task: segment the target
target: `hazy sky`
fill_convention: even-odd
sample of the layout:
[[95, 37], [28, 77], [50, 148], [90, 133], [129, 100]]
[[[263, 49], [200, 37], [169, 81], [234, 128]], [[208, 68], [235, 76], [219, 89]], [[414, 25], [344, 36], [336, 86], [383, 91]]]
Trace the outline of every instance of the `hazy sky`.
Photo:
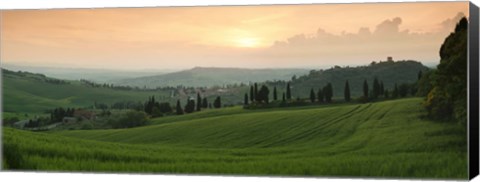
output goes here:
[[187, 7], [95, 9], [46, 10], [10, 10], [1, 12], [1, 62], [10, 64], [40, 66], [124, 69], [184, 69], [196, 66], [273, 68], [278, 67], [315, 68], [336, 65], [361, 65], [380, 60], [385, 60], [387, 56], [392, 56], [396, 59], [414, 59], [430, 65], [439, 61], [438, 51], [442, 42], [462, 16], [468, 16], [468, 2], [438, 2], [434, 3], [389, 3], [367, 4], [328, 4], [306, 5]]

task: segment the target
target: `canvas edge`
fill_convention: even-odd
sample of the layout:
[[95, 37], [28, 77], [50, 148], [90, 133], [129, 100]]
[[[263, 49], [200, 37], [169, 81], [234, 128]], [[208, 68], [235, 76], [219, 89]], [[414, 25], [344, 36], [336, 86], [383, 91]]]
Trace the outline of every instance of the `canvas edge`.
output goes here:
[[468, 70], [469, 74], [468, 93], [469, 97], [468, 102], [468, 121], [469, 119], [468, 126], [468, 159], [469, 163], [468, 170], [470, 180], [476, 177], [479, 173], [479, 105], [479, 38], [479, 8], [474, 4], [470, 1], [469, 6], [470, 16], [469, 16], [468, 49]]

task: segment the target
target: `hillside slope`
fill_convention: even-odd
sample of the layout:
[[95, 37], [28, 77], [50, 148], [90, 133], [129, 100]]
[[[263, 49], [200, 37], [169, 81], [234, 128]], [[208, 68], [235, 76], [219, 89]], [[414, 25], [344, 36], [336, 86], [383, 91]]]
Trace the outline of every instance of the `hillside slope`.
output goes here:
[[422, 99], [412, 98], [369, 104], [359, 104], [328, 107], [258, 112], [206, 117], [201, 119], [186, 120], [137, 128], [127, 129], [84, 131], [67, 131], [47, 133], [36, 133], [4, 128], [4, 159], [8, 159], [4, 165], [9, 169], [31, 169], [71, 171], [96, 171], [176, 173], [273, 175], [330, 176], [368, 176], [465, 179], [467, 170], [466, 139], [463, 130], [453, 123], [438, 123], [421, 119], [425, 113], [419, 104]]
[[136, 102], [140, 101], [143, 103], [149, 96], [153, 95], [168, 96], [168, 94], [157, 91], [137, 91], [119, 90], [107, 88], [93, 88], [76, 81], [61, 80], [47, 77], [41, 74], [36, 74], [24, 72], [14, 72], [6, 70], [2, 70], [3, 112], [32, 113], [43, 113], [45, 110], [57, 107], [85, 107], [94, 105], [94, 102], [105, 103], [109, 104], [120, 101], [132, 101]]
[[362, 95], [363, 91], [363, 84], [364, 80], [367, 80], [370, 90], [372, 89], [374, 77], [378, 77], [379, 81], [383, 81], [385, 89], [392, 91], [395, 84], [409, 83], [413, 83], [417, 82], [419, 70], [424, 72], [429, 69], [420, 62], [412, 61], [384, 61], [366, 66], [352, 67], [336, 67], [325, 70], [319, 70], [311, 72], [307, 75], [299, 77], [295, 80], [292, 81], [292, 92], [294, 97], [298, 96], [307, 98], [312, 87], [316, 91], [324, 86], [329, 82], [331, 83], [334, 91], [333, 96], [336, 97], [343, 98], [345, 82], [347, 80], [349, 81], [352, 97], [358, 97]]
[[118, 80], [113, 82], [114, 84], [132, 86], [152, 88], [167, 86], [176, 86], [181, 85], [191, 87], [198, 87], [221, 86], [228, 84], [236, 84], [254, 82], [261, 82], [269, 80], [289, 80], [293, 75], [297, 75], [297, 76], [306, 74], [309, 70], [299, 69], [254, 69], [232, 68], [199, 67], [195, 67], [195, 68], [187, 70], [171, 73], [155, 76], [140, 77], [136, 78]]

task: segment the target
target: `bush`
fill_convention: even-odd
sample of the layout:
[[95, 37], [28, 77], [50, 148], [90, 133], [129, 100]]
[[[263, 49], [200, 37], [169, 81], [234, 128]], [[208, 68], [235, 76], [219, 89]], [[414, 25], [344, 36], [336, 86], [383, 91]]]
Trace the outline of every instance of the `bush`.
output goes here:
[[145, 112], [137, 111], [131, 110], [133, 111], [129, 111], [126, 113], [117, 117], [114, 117], [110, 118], [109, 123], [113, 128], [128, 128], [142, 126], [147, 125], [149, 122], [148, 116]]

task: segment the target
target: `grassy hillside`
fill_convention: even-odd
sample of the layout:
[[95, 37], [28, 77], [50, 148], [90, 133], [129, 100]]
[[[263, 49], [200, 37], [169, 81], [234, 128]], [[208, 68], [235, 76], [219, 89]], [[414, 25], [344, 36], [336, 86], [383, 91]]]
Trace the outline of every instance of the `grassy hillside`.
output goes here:
[[330, 81], [334, 91], [333, 96], [339, 98], [343, 98], [345, 82], [347, 80], [349, 81], [352, 97], [360, 97], [363, 93], [363, 84], [364, 80], [367, 80], [370, 90], [372, 89], [374, 77], [378, 77], [379, 81], [383, 81], [385, 89], [392, 91], [396, 82], [399, 85], [403, 83], [415, 83], [417, 80], [419, 71], [425, 72], [428, 68], [423, 65], [419, 62], [413, 61], [383, 61], [385, 62], [380, 62], [366, 66], [352, 67], [336, 67], [325, 70], [319, 70], [311, 72], [307, 75], [299, 77], [295, 80], [292, 81], [292, 90], [293, 96], [308, 97], [310, 92], [310, 88], [314, 88], [317, 92], [319, 88], [323, 88]]
[[95, 100], [97, 102], [110, 104], [114, 102], [123, 101], [139, 101], [144, 102], [150, 95], [163, 96], [168, 96], [167, 93], [148, 91], [134, 91], [118, 90], [107, 88], [94, 88], [83, 85], [79, 82], [75, 81], [63, 81], [67, 84], [54, 83], [50, 80], [58, 80], [39, 74], [13, 72], [6, 70], [2, 70], [3, 108], [3, 112], [18, 113], [41, 113], [48, 109], [56, 107], [85, 107], [94, 105]]
[[297, 75], [297, 76], [306, 74], [309, 70], [299, 69], [253, 69], [231, 68], [196, 67], [192, 69], [160, 75], [126, 79], [114, 81], [115, 84], [142, 87], [146, 86], [152, 88], [167, 86], [176, 86], [181, 85], [190, 87], [221, 86], [228, 84], [236, 84], [254, 82], [261, 82], [269, 80], [289, 80], [293, 75]]
[[154, 122], [161, 124], [129, 129], [78, 131], [64, 131], [45, 133], [35, 133], [7, 128], [3, 130], [4, 151], [5, 167], [12, 169], [34, 169], [64, 171], [109, 171], [175, 173], [280, 175], [323, 176], [373, 176], [465, 179], [467, 175], [466, 136], [463, 129], [453, 123], [440, 123], [421, 119], [425, 114], [420, 104], [421, 99], [413, 98], [366, 104], [341, 105], [326, 107], [311, 107], [249, 112], [235, 108], [224, 109], [213, 112], [198, 113], [196, 119], [185, 116], [176, 120], [164, 121], [170, 118], [161, 118]]

